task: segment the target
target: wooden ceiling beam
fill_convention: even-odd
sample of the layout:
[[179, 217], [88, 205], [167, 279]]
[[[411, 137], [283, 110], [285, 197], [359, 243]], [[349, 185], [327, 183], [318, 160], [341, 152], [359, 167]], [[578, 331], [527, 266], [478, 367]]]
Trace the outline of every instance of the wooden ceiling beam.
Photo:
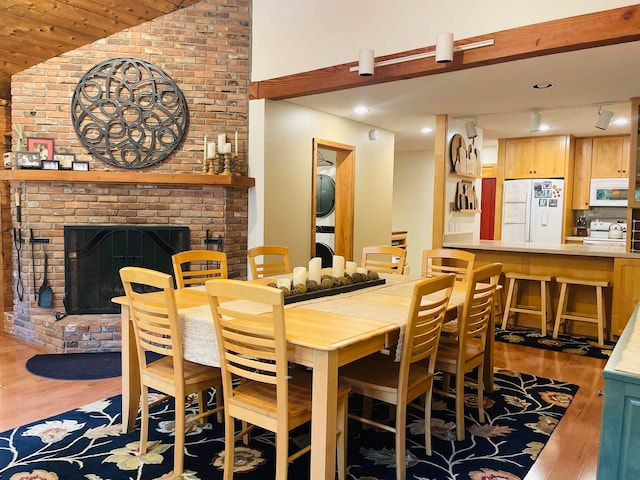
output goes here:
[[[448, 64], [438, 64], [433, 57], [405, 62], [376, 68], [374, 76], [360, 77], [357, 71], [351, 73], [350, 68], [358, 66], [358, 61], [251, 83], [249, 89], [250, 99], [270, 99], [277, 100], [346, 89], [484, 66], [522, 59], [640, 40], [640, 5], [625, 7], [525, 26], [461, 40], [455, 42], [456, 47], [485, 40], [494, 39], [494, 45], [454, 53], [454, 61]], [[434, 45], [376, 58], [376, 62], [434, 51]], [[355, 58], [359, 52], [354, 52]]]

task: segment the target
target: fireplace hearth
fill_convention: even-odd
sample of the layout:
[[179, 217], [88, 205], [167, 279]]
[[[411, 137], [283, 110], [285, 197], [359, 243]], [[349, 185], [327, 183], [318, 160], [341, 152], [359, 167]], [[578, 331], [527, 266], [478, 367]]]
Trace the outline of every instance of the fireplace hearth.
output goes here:
[[121, 268], [127, 266], [139, 266], [172, 274], [171, 256], [177, 252], [189, 249], [189, 227], [137, 226], [64, 226], [65, 277], [65, 295], [64, 300], [65, 314], [95, 314], [118, 313], [120, 309], [119, 305], [113, 304], [110, 299], [124, 294], [119, 274]]

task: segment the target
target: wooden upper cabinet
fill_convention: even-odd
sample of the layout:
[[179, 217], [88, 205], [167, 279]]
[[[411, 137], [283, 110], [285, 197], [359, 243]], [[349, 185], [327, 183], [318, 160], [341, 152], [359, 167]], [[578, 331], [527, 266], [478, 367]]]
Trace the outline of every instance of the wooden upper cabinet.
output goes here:
[[534, 153], [534, 138], [524, 138], [522, 139], [507, 139], [505, 145], [505, 165], [504, 170], [505, 174], [505, 178], [530, 178], [532, 175], [532, 164]]
[[578, 138], [575, 142], [575, 159], [574, 166], [573, 189], [572, 208], [575, 210], [584, 210], [589, 208], [590, 194], [591, 167], [592, 163], [592, 152], [593, 138]]
[[549, 136], [547, 137], [535, 137], [511, 139], [507, 139], [505, 143], [505, 178], [509, 179], [520, 178], [564, 178], [566, 165], [568, 160], [567, 156], [569, 143], [569, 138], [565, 136]]
[[629, 167], [630, 145], [630, 138], [626, 135], [621, 136], [593, 137], [593, 147], [591, 171], [591, 178], [597, 178], [628, 177]]

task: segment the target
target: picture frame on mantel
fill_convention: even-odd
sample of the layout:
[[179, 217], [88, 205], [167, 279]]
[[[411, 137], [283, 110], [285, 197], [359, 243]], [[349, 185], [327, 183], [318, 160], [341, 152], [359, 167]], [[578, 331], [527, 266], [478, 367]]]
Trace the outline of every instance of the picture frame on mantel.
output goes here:
[[27, 152], [23, 151], [21, 152], [16, 152], [16, 164], [17, 168], [24, 169], [41, 169], [41, 162], [40, 156], [38, 152]]
[[89, 162], [81, 161], [73, 161], [72, 164], [72, 170], [75, 171], [89, 171]]
[[31, 152], [38, 152], [40, 160], [53, 160], [54, 139], [29, 137], [27, 140], [27, 150]]
[[72, 165], [75, 160], [75, 154], [54, 154], [52, 159], [59, 162], [59, 168], [63, 170], [72, 170]]

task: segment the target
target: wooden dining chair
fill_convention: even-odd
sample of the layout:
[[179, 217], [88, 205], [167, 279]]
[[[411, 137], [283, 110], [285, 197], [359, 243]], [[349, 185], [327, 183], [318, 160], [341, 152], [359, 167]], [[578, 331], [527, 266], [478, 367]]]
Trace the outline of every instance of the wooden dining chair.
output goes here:
[[[274, 478], [287, 479], [288, 463], [311, 450], [309, 445], [289, 455], [289, 431], [311, 420], [312, 405], [311, 374], [303, 369], [289, 368], [285, 325], [283, 292], [279, 289], [239, 280], [206, 281], [206, 287], [212, 311], [222, 366], [225, 422], [224, 480], [230, 480], [233, 476], [234, 442], [242, 436], [247, 444], [249, 440], [247, 433], [254, 427], [258, 426], [275, 433], [276, 467]], [[349, 387], [339, 386], [338, 393], [337, 458], [339, 480], [344, 480], [346, 476], [347, 399]], [[234, 419], [242, 420], [243, 430], [236, 435], [234, 427]], [[241, 310], [248, 300], [252, 306], [248, 311]], [[242, 305], [232, 300], [243, 300]], [[219, 301], [223, 297], [227, 303]]]
[[[483, 380], [487, 335], [494, 335], [489, 329], [493, 324], [492, 319], [494, 312], [494, 299], [498, 282], [502, 269], [502, 264], [494, 263], [474, 269], [467, 287], [465, 303], [462, 316], [459, 320], [459, 331], [456, 338], [442, 336], [437, 355], [436, 370], [443, 372], [443, 388], [437, 392], [455, 399], [457, 440], [464, 440], [465, 436], [464, 413], [464, 391], [465, 375], [477, 367], [478, 371], [477, 384], [477, 399], [480, 423], [484, 423], [484, 389]], [[450, 391], [450, 375], [455, 375], [455, 392]]]
[[362, 247], [362, 255], [361, 266], [373, 271], [380, 273], [403, 274], [406, 260], [406, 250], [400, 247], [380, 245]]
[[207, 250], [189, 250], [177, 253], [172, 256], [173, 269], [176, 281], [177, 288], [182, 288], [204, 284], [205, 281], [214, 278], [228, 278], [227, 261], [227, 257], [224, 252]]
[[441, 328], [455, 281], [455, 275], [449, 274], [423, 280], [414, 286], [409, 314], [402, 339], [400, 361], [396, 363], [394, 354], [377, 353], [348, 364], [342, 367], [339, 372], [341, 382], [351, 387], [351, 391], [395, 406], [395, 425], [371, 419], [370, 408], [365, 408], [363, 417], [350, 412], [349, 417], [391, 432], [395, 434], [396, 466], [396, 478], [402, 480], [406, 478], [405, 448], [407, 404], [424, 394], [425, 398], [424, 406], [417, 406], [424, 410], [426, 454], [431, 455], [431, 397], [436, 356]]
[[[474, 266], [475, 254], [464, 250], [441, 248], [423, 250], [422, 257], [422, 264], [421, 275], [424, 277], [429, 277], [446, 273], [455, 273], [457, 281], [468, 281], [471, 277]], [[455, 319], [446, 322], [443, 326], [442, 334], [446, 336], [457, 336], [458, 332], [458, 321]]]
[[[140, 453], [145, 454], [147, 450], [149, 411], [149, 387], [175, 398], [175, 433], [173, 478], [178, 478], [184, 471], [185, 417], [185, 399], [187, 395], [198, 393], [199, 414], [191, 417], [189, 421], [199, 420], [202, 424], [205, 416], [222, 411], [221, 394], [221, 372], [219, 368], [193, 363], [183, 359], [183, 344], [175, 298], [173, 280], [171, 275], [139, 267], [124, 267], [120, 271], [134, 332], [141, 388], [141, 408]], [[213, 386], [216, 390], [217, 408], [207, 411], [207, 390]], [[161, 358], [147, 364], [145, 355], [146, 351], [161, 354]], [[154, 293], [147, 292], [160, 290]]]
[[471, 276], [474, 266], [475, 254], [471, 252], [456, 249], [436, 248], [437, 249], [424, 250], [422, 254], [422, 266], [421, 275], [425, 278], [444, 273], [454, 273], [456, 276], [456, 280], [461, 281], [468, 280]]
[[269, 276], [292, 273], [288, 248], [284, 246], [270, 245], [265, 245], [252, 248], [247, 251], [247, 255], [253, 279]]

